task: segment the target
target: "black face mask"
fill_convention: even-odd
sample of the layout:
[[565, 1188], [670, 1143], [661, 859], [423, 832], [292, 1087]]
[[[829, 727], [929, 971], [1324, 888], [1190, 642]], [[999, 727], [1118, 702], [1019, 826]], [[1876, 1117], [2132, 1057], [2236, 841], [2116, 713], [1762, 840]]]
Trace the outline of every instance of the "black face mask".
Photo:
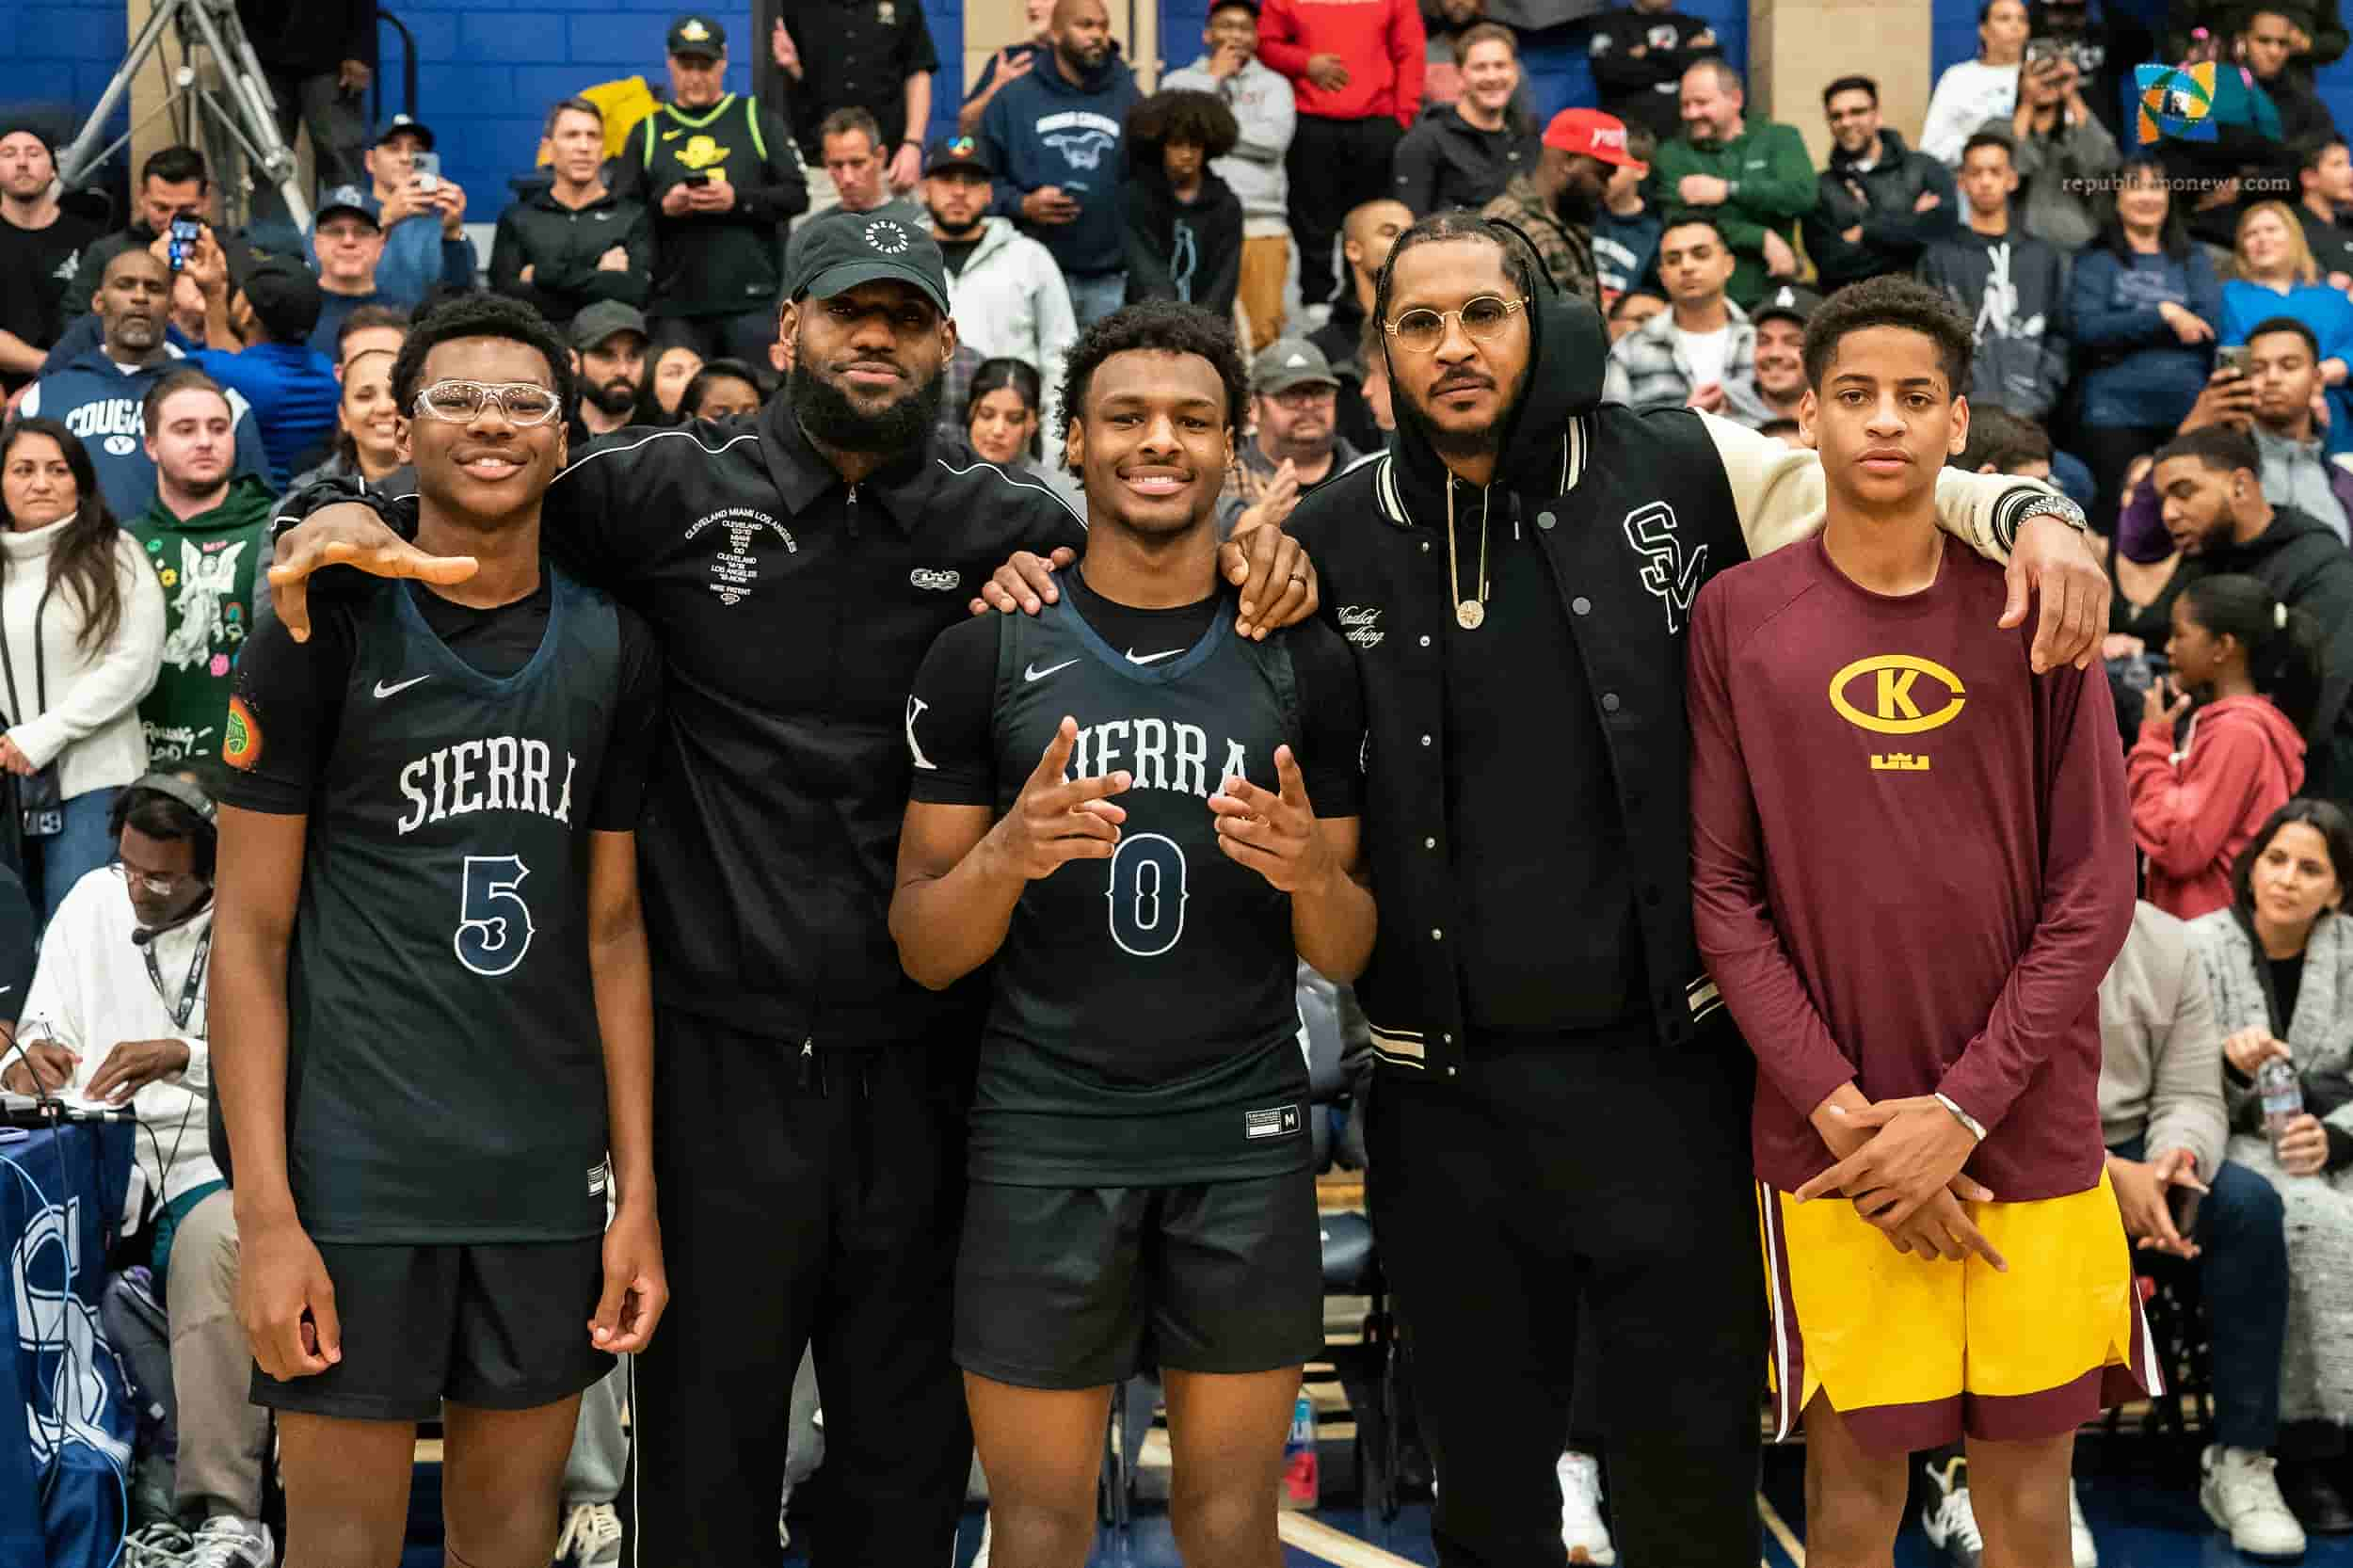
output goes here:
[[787, 392], [791, 409], [803, 429], [814, 440], [838, 450], [866, 454], [894, 454], [918, 446], [937, 422], [944, 400], [943, 377], [937, 375], [881, 412], [870, 415], [858, 409], [840, 389], [810, 371], [797, 368], [791, 377]]

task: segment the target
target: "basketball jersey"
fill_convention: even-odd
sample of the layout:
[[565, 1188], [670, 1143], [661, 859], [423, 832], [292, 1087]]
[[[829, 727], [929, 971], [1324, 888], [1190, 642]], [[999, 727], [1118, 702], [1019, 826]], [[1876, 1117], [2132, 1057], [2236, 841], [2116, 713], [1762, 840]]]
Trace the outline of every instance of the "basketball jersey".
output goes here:
[[1233, 634], [1234, 605], [1223, 603], [1199, 642], [1172, 660], [1138, 664], [1106, 643], [1066, 599], [1035, 617], [1014, 616], [1001, 622], [993, 725], [1000, 815], [1010, 809], [1066, 713], [1080, 726], [1069, 777], [1129, 771], [1121, 841], [1110, 859], [1076, 859], [1026, 888], [996, 959], [994, 1004], [981, 1052], [970, 1149], [973, 1178], [1019, 1184], [1109, 1186], [1178, 1183], [1282, 1174], [1307, 1162], [1305, 1064], [1299, 1046], [1289, 897], [1222, 852], [1208, 801], [1231, 775], [1276, 790], [1273, 750], [1301, 740], [1297, 687], [1284, 637], [1255, 644]]
[[424, 621], [406, 583], [386, 584], [360, 612], [343, 712], [313, 798], [289, 968], [288, 1147], [292, 1188], [304, 1227], [318, 1241], [437, 1243], [548, 1240], [591, 1237], [604, 1228], [606, 1086], [587, 947], [588, 814], [617, 715], [621, 645], [618, 615], [610, 601], [547, 567], [552, 597], [539, 651], [509, 679], [488, 678], [451, 652]]

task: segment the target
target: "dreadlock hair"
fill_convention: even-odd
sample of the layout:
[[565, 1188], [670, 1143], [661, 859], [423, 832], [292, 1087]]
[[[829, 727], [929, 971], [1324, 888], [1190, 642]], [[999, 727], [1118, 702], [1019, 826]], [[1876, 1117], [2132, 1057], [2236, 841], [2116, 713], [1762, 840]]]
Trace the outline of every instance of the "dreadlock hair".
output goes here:
[[1497, 247], [1507, 280], [1518, 296], [1532, 302], [1543, 295], [1529, 248], [1511, 231], [1464, 209], [1434, 214], [1417, 221], [1396, 238], [1378, 276], [1372, 315], [1385, 326], [1389, 318], [1393, 276], [1401, 256], [1419, 246], [1442, 241], [1476, 239]]

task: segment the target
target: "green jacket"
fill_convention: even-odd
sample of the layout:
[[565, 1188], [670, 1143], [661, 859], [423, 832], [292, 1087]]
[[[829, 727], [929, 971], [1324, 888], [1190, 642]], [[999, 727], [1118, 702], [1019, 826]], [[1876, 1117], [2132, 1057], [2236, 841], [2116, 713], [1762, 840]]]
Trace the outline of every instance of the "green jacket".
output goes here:
[[[1701, 149], [1680, 136], [1660, 145], [1652, 163], [1652, 182], [1669, 227], [1684, 216], [1702, 215], [1715, 218], [1737, 262], [1726, 293], [1743, 310], [1753, 307], [1769, 289], [1762, 255], [1765, 233], [1769, 228], [1797, 248], [1796, 220], [1814, 210], [1817, 197], [1817, 175], [1799, 131], [1789, 125], [1753, 120], [1745, 122], [1742, 135], [1721, 148]], [[1715, 207], [1692, 207], [1680, 201], [1681, 179], [1691, 174], [1712, 175], [1731, 183], [1735, 188], [1726, 201]]]
[[158, 500], [129, 526], [166, 592], [167, 632], [159, 680], [140, 707], [152, 768], [218, 757], [236, 657], [253, 623], [257, 570], [265, 554], [275, 492], [260, 477], [248, 475], [233, 480], [220, 505], [189, 520], [180, 520]]

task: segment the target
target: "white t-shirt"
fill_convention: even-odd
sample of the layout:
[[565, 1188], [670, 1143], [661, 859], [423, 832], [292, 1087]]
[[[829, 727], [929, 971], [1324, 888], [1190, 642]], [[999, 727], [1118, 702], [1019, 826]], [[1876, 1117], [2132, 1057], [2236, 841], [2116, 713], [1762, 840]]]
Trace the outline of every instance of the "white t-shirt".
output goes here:
[[1722, 381], [1731, 335], [1731, 325], [1706, 333], [1695, 333], [1678, 328], [1674, 328], [1675, 338], [1691, 368], [1693, 390]]
[[1937, 83], [1925, 118], [1918, 150], [1957, 168], [1965, 140], [1990, 120], [2013, 115], [2016, 105], [2019, 65], [1995, 66], [1972, 59], [1950, 66]]

